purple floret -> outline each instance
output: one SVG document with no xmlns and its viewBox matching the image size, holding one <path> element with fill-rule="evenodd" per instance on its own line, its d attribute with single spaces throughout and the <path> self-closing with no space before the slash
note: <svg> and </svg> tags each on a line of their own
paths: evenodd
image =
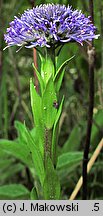
<svg viewBox="0 0 103 216">
<path fill-rule="evenodd" d="M 21 46 L 25 46 L 26 48 L 30 48 L 38 46 L 42 47 L 46 46 L 47 47 L 51 47 L 56 45 L 65 43 L 70 42 L 77 42 L 83 45 L 83 41 L 90 41 L 95 38 L 96 40 L 98 37 L 98 35 L 95 35 L 96 28 L 91 22 L 89 16 L 88 18 L 78 10 L 73 10 L 71 6 L 66 7 L 65 5 L 53 4 L 43 4 L 45 5 L 36 6 L 35 8 L 26 10 L 21 16 L 20 18 L 16 17 L 15 18 L 10 24 L 10 26 L 7 30 L 7 32 L 4 36 L 4 38 L 8 46 L 7 47 L 13 46 L 14 45 Z"/>
</svg>

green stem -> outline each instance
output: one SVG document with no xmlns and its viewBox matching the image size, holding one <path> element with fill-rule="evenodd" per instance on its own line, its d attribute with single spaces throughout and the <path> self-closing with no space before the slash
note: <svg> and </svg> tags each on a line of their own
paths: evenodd
<svg viewBox="0 0 103 216">
<path fill-rule="evenodd" d="M 44 154 L 44 164 L 46 167 L 47 157 L 53 158 L 52 157 L 52 129 L 49 129 L 45 128 L 45 141 Z"/>
<path fill-rule="evenodd" d="M 52 61 L 54 66 L 54 73 L 56 73 L 56 68 L 55 55 L 55 48 L 53 47 L 49 48 L 47 48 L 46 51 L 46 56 L 47 60 L 49 57 Z"/>
<path fill-rule="evenodd" d="M 58 139 L 59 129 L 59 125 L 57 125 L 55 134 L 57 135 L 55 137 L 53 141 L 52 139 L 52 159 L 54 166 L 55 167 L 56 167 L 57 161 L 57 151 Z"/>
</svg>

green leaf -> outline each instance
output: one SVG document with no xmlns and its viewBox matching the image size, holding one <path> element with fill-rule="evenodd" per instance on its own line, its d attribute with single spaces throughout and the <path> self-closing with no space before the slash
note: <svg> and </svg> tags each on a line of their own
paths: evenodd
<svg viewBox="0 0 103 216">
<path fill-rule="evenodd" d="M 32 159 L 34 163 L 35 169 L 40 180 L 41 184 L 43 184 L 44 178 L 45 173 L 44 168 L 43 158 L 39 148 L 39 144 L 38 147 L 35 142 L 35 141 L 27 128 L 25 126 L 25 134 L 27 138 L 28 143 L 28 147 L 30 150 L 32 154 Z"/>
<path fill-rule="evenodd" d="M 44 86 L 44 82 L 41 75 L 35 66 L 34 63 L 32 64 L 34 69 L 36 72 L 37 78 L 38 78 L 41 90 L 42 95 L 43 93 L 45 84 Z"/>
<path fill-rule="evenodd" d="M 64 185 L 66 188 L 66 184 L 67 186 L 69 182 L 68 183 L 68 179 L 73 182 L 72 180 L 74 178 L 72 177 L 76 178 L 73 176 L 77 175 L 78 170 L 82 170 L 81 169 L 82 162 L 81 161 L 77 162 L 77 163 L 70 166 L 69 169 L 66 167 L 62 169 L 57 170 L 58 172 L 58 174 L 61 185 Z"/>
<path fill-rule="evenodd" d="M 32 81 L 31 79 L 30 81 L 30 87 L 31 101 L 31 105 L 34 119 L 35 125 L 37 129 L 36 132 L 39 139 L 40 141 L 41 139 L 41 143 L 43 147 L 44 145 L 44 140 L 43 142 L 44 138 L 44 132 L 43 134 L 44 130 L 44 125 L 42 111 L 42 100 L 41 98 L 36 91 L 36 90 Z"/>
<path fill-rule="evenodd" d="M 1 179 L 0 180 L 1 184 L 4 184 L 4 181 L 8 181 L 9 180 L 13 177 L 18 173 L 24 170 L 25 167 L 23 167 L 25 166 L 20 163 L 15 163 L 17 164 L 11 164 L 10 166 L 8 165 L 9 166 L 5 169 L 1 169 L 0 176 L 1 174 Z"/>
<path fill-rule="evenodd" d="M 79 126 L 77 124 L 73 129 L 70 135 L 69 136 L 69 137 L 65 143 L 62 149 L 62 152 L 67 152 L 79 150 L 78 149 L 80 145 L 81 137 L 81 130 Z"/>
<path fill-rule="evenodd" d="M 14 125 L 18 133 L 18 137 L 22 143 L 23 142 L 26 143 L 26 139 L 25 135 L 24 124 L 18 121 L 15 121 Z"/>
<path fill-rule="evenodd" d="M 14 161 L 13 157 L 12 159 L 5 159 L 7 158 L 3 159 L 4 158 L 1 159 L 0 157 L 0 172 L 2 168 L 3 169 L 4 169 L 10 166 Z"/>
<path fill-rule="evenodd" d="M 64 99 L 64 95 L 62 99 L 62 100 L 57 113 L 56 115 L 55 124 L 54 122 L 53 132 L 52 145 L 52 153 L 53 151 L 52 155 L 54 156 L 53 161 L 55 160 L 56 154 L 56 147 L 58 136 L 57 138 L 58 129 L 58 125 L 62 110 Z"/>
<path fill-rule="evenodd" d="M 64 75 L 65 70 L 62 70 L 60 74 L 58 73 L 54 81 L 55 83 L 55 89 L 57 93 L 59 92 L 62 82 Z"/>
<path fill-rule="evenodd" d="M 48 158 L 46 164 L 46 174 L 44 182 L 43 189 L 44 199 L 49 200 L 56 200 L 60 199 L 60 185 L 57 174 L 56 173 L 56 169 L 55 171 L 51 160 L 48 156 Z"/>
<path fill-rule="evenodd" d="M 72 172 L 76 172 L 76 168 L 81 164 L 83 157 L 83 153 L 81 152 L 69 152 L 65 153 L 61 155 L 58 157 L 57 166 L 58 175 L 60 180 L 61 184 L 64 184 L 64 180 L 65 181 L 67 176 L 69 176 Z"/>
<path fill-rule="evenodd" d="M 26 133 L 25 130 L 25 125 L 18 121 L 15 121 L 15 126 L 18 132 L 19 138 L 19 142 L 22 142 L 26 144 L 27 146 L 28 144 L 27 138 L 25 134 Z M 41 152 L 43 155 L 43 140 L 44 139 L 40 139 L 40 135 L 39 131 L 40 131 L 38 127 L 38 131 L 36 127 L 34 128 L 30 131 L 29 131 L 32 137 L 35 141 L 35 144 L 36 142 L 39 146 Z M 40 141 L 42 140 L 42 142 Z"/>
<path fill-rule="evenodd" d="M 3 199 L 7 200 L 5 199 L 9 200 L 22 199 L 29 199 L 30 195 L 30 193 L 27 189 L 27 188 L 20 184 L 10 184 L 8 185 L 0 186 L 0 199 L 4 200 Z"/>
<path fill-rule="evenodd" d="M 75 55 L 65 61 L 59 68 L 56 73 L 55 77 L 54 78 L 54 82 L 57 77 L 59 73 L 60 74 L 66 66 L 75 56 Z"/>
<path fill-rule="evenodd" d="M 46 86 L 46 88 L 43 95 L 42 102 L 42 110 L 43 120 L 46 127 L 46 128 L 51 129 L 54 123 L 57 111 L 57 109 L 53 106 L 54 102 L 57 102 L 57 97 L 55 91 L 54 84 L 52 78 L 53 77 L 51 77 L 48 82 Z"/>
<path fill-rule="evenodd" d="M 67 167 L 69 170 L 69 166 L 70 168 L 73 164 L 74 165 L 82 160 L 83 156 L 83 153 L 81 152 L 69 152 L 65 153 L 59 156 L 58 159 L 57 165 L 57 169 L 62 169 L 60 168 L 64 169 L 62 168 Z"/>
<path fill-rule="evenodd" d="M 56 92 L 59 92 L 62 82 L 64 75 L 66 65 L 70 62 L 69 61 L 73 59 L 74 57 L 73 55 L 71 58 L 66 60 L 59 68 L 56 73 L 53 80 L 55 84 L 55 88 Z"/>
<path fill-rule="evenodd" d="M 37 192 L 35 187 L 33 187 L 31 192 L 30 195 L 30 199 L 33 200 L 38 200 Z"/>
<path fill-rule="evenodd" d="M 30 79 L 30 89 L 31 101 L 31 105 L 33 114 L 34 120 L 36 126 L 40 125 L 40 120 L 42 116 L 41 109 L 41 98 L 37 92 L 33 83 L 32 79 Z"/>
<path fill-rule="evenodd" d="M 26 144 L 27 146 L 28 144 L 27 139 L 25 133 L 26 133 L 25 130 L 25 124 L 20 123 L 22 122 L 16 121 L 15 122 L 15 128 L 17 129 L 18 135 L 18 139 L 16 139 L 20 141 L 18 142 L 22 142 Z M 32 137 L 35 141 L 35 143 L 39 143 L 38 142 L 37 130 L 35 126 L 31 131 L 29 130 L 30 133 Z"/>
<path fill-rule="evenodd" d="M 39 55 L 41 63 L 41 75 L 44 80 L 44 70 L 43 66 L 45 63 L 45 59 L 43 55 L 39 52 Z"/>
<path fill-rule="evenodd" d="M 79 161 L 74 164 L 70 164 L 72 165 L 68 167 L 70 168 L 66 167 L 66 166 L 60 169 L 57 169 L 59 178 L 61 185 L 66 185 L 66 182 L 68 186 L 68 178 L 69 176 L 71 180 L 73 175 L 74 176 L 79 168 L 80 170 L 81 168 L 81 161 Z"/>
<path fill-rule="evenodd" d="M 47 52 L 46 55 L 45 59 L 41 54 L 39 54 L 41 61 L 41 75 L 45 83 L 45 87 L 46 85 L 47 84 L 49 79 L 51 79 L 49 78 L 54 76 L 54 70 L 55 72 L 54 67 L 54 66 L 51 56 L 52 55 Z"/>
<path fill-rule="evenodd" d="M 20 143 L 17 141 L 13 141 L 1 139 L 0 142 L 0 150 L 3 150 L 4 151 L 6 155 L 11 155 L 18 159 L 19 159 L 29 167 L 32 167 L 33 165 L 31 158 L 30 152 L 27 146 L 28 145 L 23 144 L 25 143 L 20 142 Z"/>
<path fill-rule="evenodd" d="M 25 124 L 22 123 L 18 121 L 15 121 L 15 128 L 17 129 L 18 135 L 18 139 L 16 139 L 20 142 L 22 142 L 26 144 L 27 146 L 28 144 L 27 139 L 25 135 Z M 36 140 L 34 141 L 38 143 L 37 131 L 35 127 L 30 131 L 29 131 L 31 135 L 33 138 L 34 139 Z"/>
</svg>

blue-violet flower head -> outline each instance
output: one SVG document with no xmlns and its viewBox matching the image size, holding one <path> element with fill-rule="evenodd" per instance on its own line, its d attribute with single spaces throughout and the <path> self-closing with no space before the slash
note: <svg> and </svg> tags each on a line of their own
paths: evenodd
<svg viewBox="0 0 103 216">
<path fill-rule="evenodd" d="M 96 40 L 98 37 L 98 35 L 95 35 L 96 28 L 92 23 L 89 16 L 88 19 L 82 12 L 77 10 L 73 10 L 71 6 L 68 5 L 67 8 L 65 5 L 53 4 L 43 4 L 45 5 L 36 6 L 35 8 L 26 10 L 21 16 L 22 17 L 17 17 L 15 16 L 14 20 L 10 23 L 10 27 L 8 29 L 7 27 L 7 32 L 4 36 L 6 42 L 8 46 L 6 47 L 9 47 L 15 45 L 20 46 L 24 46 L 28 48 L 30 48 L 38 46 L 42 47 L 46 46 L 47 47 L 51 47 L 59 44 L 63 44 L 69 42 L 77 42 L 83 45 L 83 41 L 90 41 L 95 38 Z"/>
</svg>

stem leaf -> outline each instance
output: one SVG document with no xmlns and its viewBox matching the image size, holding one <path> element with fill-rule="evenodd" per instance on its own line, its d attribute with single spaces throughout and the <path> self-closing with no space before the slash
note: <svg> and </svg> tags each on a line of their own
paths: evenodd
<svg viewBox="0 0 103 216">
<path fill-rule="evenodd" d="M 57 102 L 57 97 L 55 91 L 54 85 L 52 77 L 51 77 L 48 82 L 46 86 L 46 88 L 43 95 L 42 102 L 42 111 L 44 123 L 46 127 L 46 128 L 51 129 L 54 123 L 57 111 L 57 109 L 53 106 L 54 102 Z"/>
<path fill-rule="evenodd" d="M 44 199 L 49 200 L 56 200 L 60 199 L 60 185 L 57 174 L 56 173 L 56 169 L 55 171 L 51 160 L 48 156 L 46 164 L 46 174 L 44 182 L 43 189 Z"/>
<path fill-rule="evenodd" d="M 1 150 L 6 153 L 4 154 L 7 155 L 11 155 L 18 159 L 19 159 L 29 167 L 33 167 L 32 159 L 30 153 L 30 152 L 27 145 L 23 142 L 21 142 L 18 140 L 13 140 L 15 141 L 2 139 L 0 141 L 0 152 Z"/>
<path fill-rule="evenodd" d="M 30 90 L 31 100 L 31 104 L 33 115 L 35 126 L 37 130 L 37 134 L 39 135 L 37 135 L 39 138 L 41 144 L 42 142 L 42 147 L 44 144 L 44 140 L 43 142 L 44 138 L 44 125 L 42 113 L 42 99 L 36 91 L 36 90 L 32 81 L 32 78 L 30 81 Z"/>
<path fill-rule="evenodd" d="M 75 56 L 76 55 L 73 56 L 65 61 L 59 68 L 56 73 L 55 78 L 54 76 L 54 80 L 57 78 L 58 74 L 62 72 L 62 71 L 66 66 Z"/>
<path fill-rule="evenodd" d="M 35 71 L 40 85 L 41 91 L 42 95 L 43 93 L 44 87 L 44 83 L 42 77 L 36 67 L 35 66 L 33 62 L 32 65 Z"/>
<path fill-rule="evenodd" d="M 35 167 L 36 172 L 40 180 L 42 186 L 42 183 L 43 185 L 45 171 L 44 170 L 43 158 L 39 148 L 40 147 L 36 145 L 35 141 L 29 131 L 26 127 L 25 125 L 25 133 L 27 140 L 28 147 L 30 150 L 32 155 L 32 159 Z"/>
<path fill-rule="evenodd" d="M 54 159 L 55 161 L 56 155 L 56 148 L 57 138 L 58 128 L 58 124 L 62 110 L 64 100 L 64 96 L 63 96 L 62 100 L 57 113 L 54 125 L 53 130 L 52 146 L 52 154 L 54 157 L 53 161 Z"/>
<path fill-rule="evenodd" d="M 33 187 L 31 191 L 30 196 L 31 200 L 38 200 L 37 192 L 35 187 Z"/>
</svg>

